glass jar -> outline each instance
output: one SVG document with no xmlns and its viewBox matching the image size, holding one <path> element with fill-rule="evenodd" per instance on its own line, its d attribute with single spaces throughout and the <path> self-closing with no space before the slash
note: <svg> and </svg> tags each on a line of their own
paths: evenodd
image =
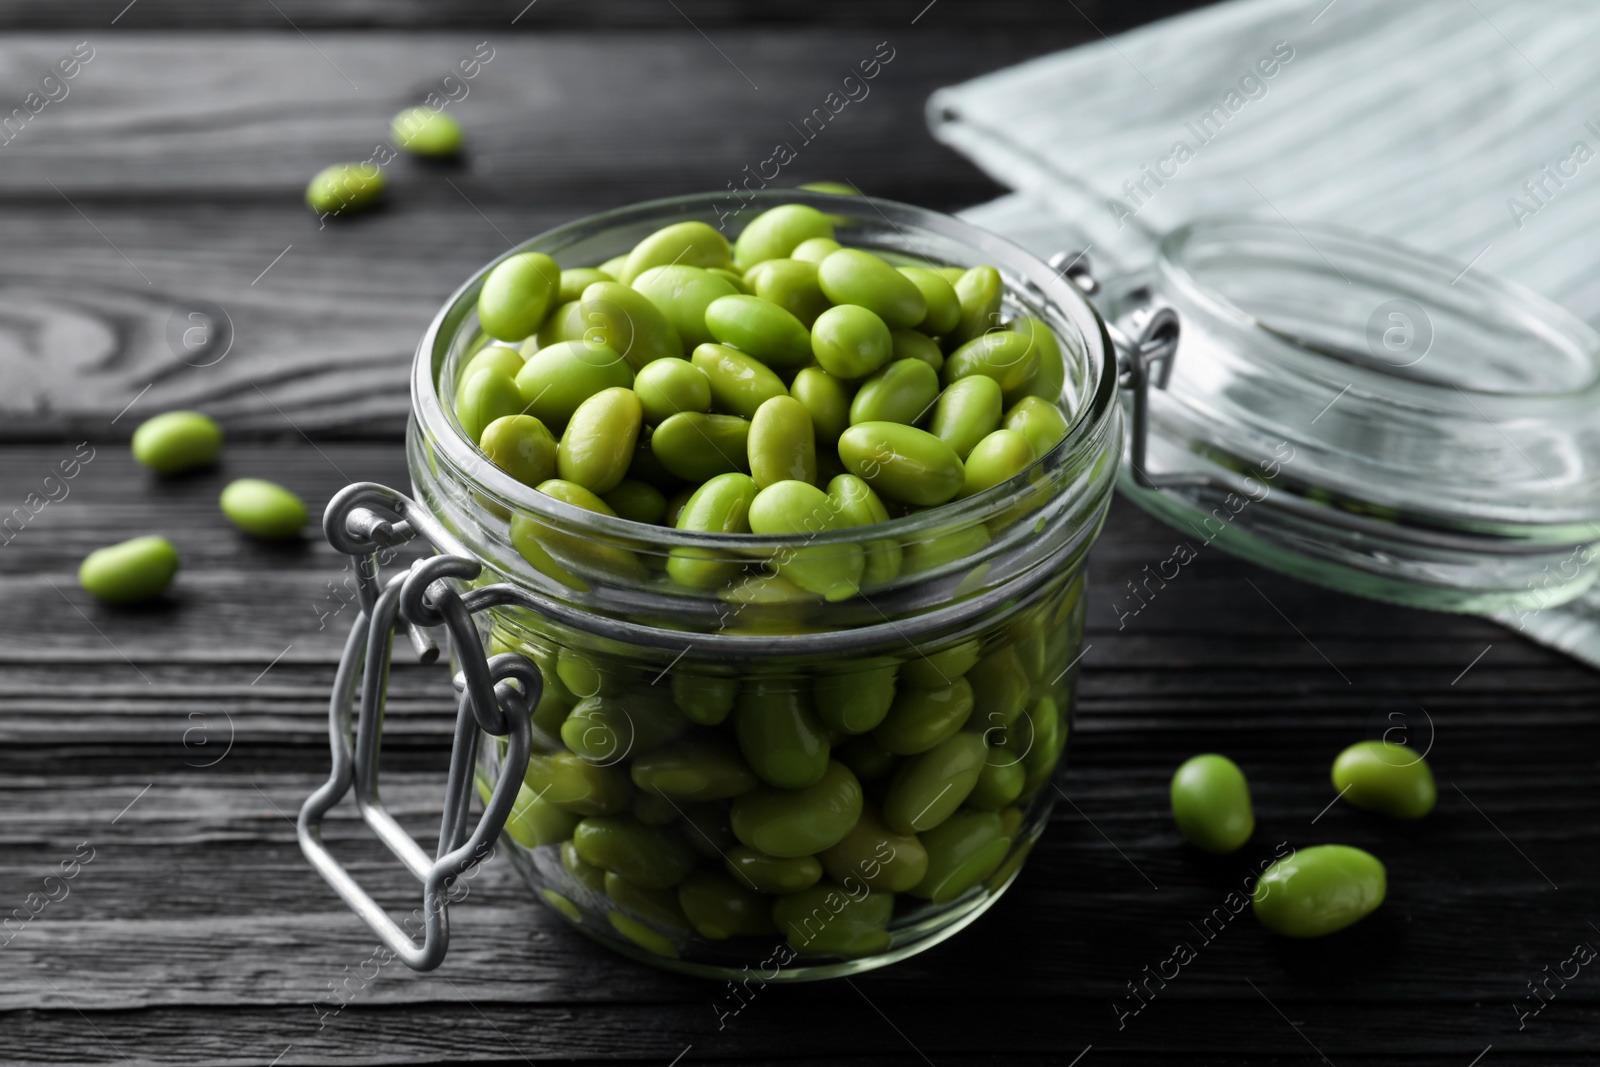
<svg viewBox="0 0 1600 1067">
<path fill-rule="evenodd" d="M 724 978 L 759 971 L 765 981 L 817 979 L 881 966 L 933 946 L 974 920 L 1008 887 L 1050 815 L 1054 776 L 1070 731 L 1083 619 L 1084 560 L 1109 506 L 1123 440 L 1115 354 L 1103 322 L 1075 285 L 1008 242 L 943 215 L 890 202 L 776 190 L 755 194 L 748 216 L 781 203 L 809 203 L 833 215 L 838 240 L 901 263 L 997 267 L 1005 283 L 1004 319 L 1027 315 L 1046 323 L 1064 350 L 1066 437 L 1022 474 L 975 496 L 864 528 L 824 531 L 802 539 L 706 534 L 638 523 L 579 509 L 521 484 L 491 464 L 459 428 L 453 390 L 459 367 L 488 341 L 477 325 L 476 300 L 489 264 L 450 298 L 417 350 L 407 451 L 415 499 L 373 486 L 353 487 L 330 505 L 326 529 L 335 546 L 370 559 L 382 543 L 420 533 L 442 554 L 381 592 L 373 571 L 350 651 L 366 642 L 365 668 L 342 668 L 332 714 L 335 775 L 302 814 L 302 843 L 318 868 L 411 966 L 435 966 L 443 954 L 444 923 L 428 907 L 428 939 L 421 949 L 379 912 L 315 839 L 316 820 L 352 784 L 365 817 L 425 884 L 442 913 L 447 888 L 499 832 L 500 848 L 538 896 L 582 932 L 628 955 L 685 972 Z M 432 862 L 380 812 L 375 763 L 389 627 L 410 623 L 420 650 L 433 648 L 426 626 L 448 623 L 462 703 L 441 845 Z M 507 252 L 545 251 L 565 267 L 599 264 L 674 221 L 720 221 L 715 203 L 699 195 L 642 204 L 564 225 Z M 860 591 L 834 600 L 807 593 L 789 577 L 854 561 L 866 563 Z M 486 813 L 470 839 L 465 830 L 468 751 Z M 667 560 L 688 559 L 715 579 L 691 587 L 665 578 Z M 362 712 L 353 749 L 345 739 L 359 674 Z M 830 845 L 862 811 L 856 831 Z"/>
</svg>

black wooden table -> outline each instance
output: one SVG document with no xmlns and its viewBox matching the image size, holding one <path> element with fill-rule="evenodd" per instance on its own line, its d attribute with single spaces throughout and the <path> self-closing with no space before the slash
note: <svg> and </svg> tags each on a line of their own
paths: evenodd
<svg viewBox="0 0 1600 1067">
<path fill-rule="evenodd" d="M 227 478 L 255 474 L 290 485 L 316 507 L 351 479 L 406 484 L 401 444 L 411 352 L 426 322 L 461 277 L 512 242 L 582 214 L 650 197 L 726 187 L 884 40 L 896 53 L 871 90 L 810 143 L 785 177 L 848 180 L 875 194 L 953 210 L 999 191 L 926 135 L 920 107 L 932 88 L 1124 28 L 1181 3 L 768 3 L 743 23 L 736 3 L 289 0 L 197 6 L 170 0 L 0 3 L 0 115 L 82 40 L 94 57 L 0 149 L 0 519 L 0 672 L 0 1058 L 0 1064 L 247 1064 L 597 1061 L 811 1063 L 1581 1064 L 1600 1052 L 1600 972 L 1568 963 L 1579 944 L 1600 945 L 1599 675 L 1481 620 L 1396 609 L 1309 587 L 1206 549 L 1136 615 L 1123 616 L 1125 583 L 1172 553 L 1178 535 L 1119 503 L 1095 553 L 1079 718 L 1055 821 L 1011 892 L 974 928 L 923 957 L 846 982 L 759 990 L 736 1003 L 726 988 L 659 972 L 599 950 L 534 903 L 501 860 L 481 871 L 455 918 L 449 961 L 429 976 L 374 963 L 375 940 L 310 870 L 296 846 L 292 814 L 326 772 L 325 698 L 352 610 L 336 553 L 315 539 L 285 549 L 241 541 L 214 506 Z M 1389 902 L 1367 922 L 1322 942 L 1291 943 L 1213 912 L 1276 847 L 1334 841 L 1370 848 L 1390 867 Z M 423 99 L 485 41 L 494 53 L 454 108 L 471 131 L 471 158 L 454 170 L 394 161 L 387 209 L 322 230 L 300 201 L 306 177 L 329 162 L 368 157 L 396 109 Z M 452 716 L 443 668 L 397 667 L 386 744 L 388 803 L 419 832 L 434 819 Z M 1398 723 L 1430 750 L 1442 797 L 1423 823 L 1398 826 L 1332 802 L 1328 763 L 1344 745 Z M 1239 855 L 1207 859 L 1182 845 L 1167 814 L 1166 783 L 1177 762 L 1204 749 L 1231 753 L 1252 777 L 1260 829 Z M 147 531 L 171 536 L 185 566 L 164 604 L 132 612 L 98 607 L 75 586 L 77 562 L 97 546 Z M 124 441 L 140 419 L 172 406 L 203 407 L 224 421 L 231 442 L 217 471 L 160 483 L 132 464 Z M 226 359 L 194 367 L 176 358 L 168 335 L 202 299 L 224 308 L 235 335 Z M 409 906 L 416 888 L 344 813 L 327 836 L 392 906 Z M 1147 982 L 1182 942 L 1196 957 L 1167 981 Z"/>
</svg>

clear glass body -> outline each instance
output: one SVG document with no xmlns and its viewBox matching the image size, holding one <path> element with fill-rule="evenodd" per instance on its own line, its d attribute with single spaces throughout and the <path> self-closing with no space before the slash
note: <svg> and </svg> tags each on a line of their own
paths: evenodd
<svg viewBox="0 0 1600 1067">
<path fill-rule="evenodd" d="M 535 596 L 541 610 L 507 606 L 488 613 L 487 650 L 522 652 L 541 667 L 546 689 L 534 717 L 536 750 L 526 782 L 541 804 L 502 835 L 510 859 L 539 896 L 585 933 L 638 959 L 701 975 L 802 981 L 879 966 L 932 946 L 976 918 L 1010 883 L 1049 815 L 1055 774 L 1070 731 L 1083 618 L 1083 565 L 1109 505 L 1122 438 L 1114 357 L 1102 321 L 1074 288 L 1017 247 L 948 217 L 889 202 L 783 191 L 759 196 L 745 217 L 780 203 L 807 202 L 834 214 L 838 240 L 894 259 L 955 266 L 994 265 L 1006 281 L 1005 315 L 1040 318 L 1057 334 L 1069 367 L 1061 399 L 1071 427 L 1065 439 L 1022 474 L 983 493 L 878 525 L 793 539 L 696 533 L 597 515 L 543 495 L 498 471 L 462 434 L 452 412 L 456 369 L 484 342 L 474 312 L 482 272 L 453 295 L 418 349 L 408 456 L 416 497 L 486 566 L 481 583 L 510 583 Z M 868 856 L 832 848 L 815 860 L 785 854 L 783 889 L 824 869 L 816 885 L 799 893 L 743 893 L 776 884 L 747 878 L 733 861 L 753 851 L 736 834 L 734 811 L 748 793 L 684 804 L 635 788 L 653 754 L 689 738 L 727 753 L 760 749 L 779 762 L 804 748 L 820 723 L 830 763 L 848 767 L 870 812 L 924 808 L 912 825 L 938 822 Z M 669 223 L 690 219 L 718 223 L 713 200 L 695 196 L 639 205 L 553 230 L 513 250 L 551 253 L 564 268 L 599 264 Z M 668 853 L 691 849 L 697 873 L 671 887 L 638 884 L 580 861 L 572 840 L 578 818 L 620 818 L 669 836 Z M 970 705 L 956 748 L 892 754 L 850 719 L 951 702 Z M 901 559 L 897 572 L 836 603 L 806 594 L 771 573 L 798 553 L 817 563 L 857 552 Z M 685 917 L 697 888 L 710 897 L 734 892 L 731 937 L 710 937 Z M 713 589 L 681 587 L 663 574 L 666 559 L 686 551 L 726 571 Z M 480 744 L 480 774 L 490 782 L 499 774 L 500 749 Z M 921 851 L 929 873 L 891 898 L 886 887 L 915 871 Z"/>
<path fill-rule="evenodd" d="M 1153 304 L 1171 305 L 1182 321 L 1178 350 L 1166 388 L 1151 391 L 1147 468 L 1154 475 L 1191 472 L 1233 478 L 1238 492 L 1203 486 L 1142 489 L 1123 471 L 1123 487 L 1136 501 L 1184 532 L 1192 547 L 1204 541 L 1287 573 L 1348 592 L 1441 611 L 1539 611 L 1582 595 L 1600 571 L 1573 562 L 1600 536 L 1600 337 L 1584 322 L 1532 293 L 1437 257 L 1338 228 L 1249 219 L 1216 219 L 1193 223 L 1166 235 L 1154 270 L 1109 284 L 1103 307 L 1113 322 L 1136 316 Z M 1334 522 L 1339 513 L 1375 520 L 1359 526 Z"/>
</svg>

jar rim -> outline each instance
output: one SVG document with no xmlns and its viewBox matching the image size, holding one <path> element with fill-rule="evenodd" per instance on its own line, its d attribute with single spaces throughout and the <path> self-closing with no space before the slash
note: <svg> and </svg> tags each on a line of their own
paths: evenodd
<svg viewBox="0 0 1600 1067">
<path fill-rule="evenodd" d="M 974 249 L 1001 272 L 1009 290 L 1021 290 L 1059 313 L 1075 331 L 1081 369 L 1086 375 L 1065 436 L 1057 445 L 1012 478 L 977 494 L 873 525 L 873 537 L 911 541 L 944 529 L 980 522 L 1028 486 L 1039 468 L 1061 469 L 1107 452 L 1106 439 L 1117 424 L 1117 359 L 1105 322 L 1077 286 L 1013 242 L 943 213 L 884 199 L 787 189 L 753 191 L 740 210 L 799 203 L 872 223 L 886 222 L 907 241 L 901 222 Z M 453 469 L 470 472 L 472 478 L 512 508 L 574 532 L 600 535 L 609 540 L 628 541 L 647 536 L 659 551 L 688 547 L 765 551 L 794 544 L 795 537 L 687 531 L 596 513 L 556 499 L 518 481 L 488 462 L 460 430 L 438 394 L 439 375 L 464 322 L 475 313 L 477 296 L 486 275 L 503 260 L 527 251 L 554 253 L 578 240 L 624 224 L 652 222 L 667 226 L 675 216 L 690 218 L 718 212 L 716 194 L 702 193 L 645 201 L 587 216 L 529 237 L 481 267 L 452 293 L 423 334 L 412 365 L 412 416 L 432 446 Z M 857 527 L 806 534 L 807 545 L 858 543 L 863 534 Z"/>
</svg>

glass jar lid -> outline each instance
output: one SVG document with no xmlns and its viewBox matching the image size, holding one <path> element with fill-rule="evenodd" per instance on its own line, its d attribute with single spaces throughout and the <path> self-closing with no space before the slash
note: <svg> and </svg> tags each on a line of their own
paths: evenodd
<svg viewBox="0 0 1600 1067">
<path fill-rule="evenodd" d="M 1165 236 L 1154 268 L 1107 284 L 1101 308 L 1125 335 L 1147 334 L 1152 316 L 1172 308 L 1180 325 L 1175 354 L 1129 392 L 1135 425 L 1123 485 L 1138 502 L 1182 528 L 1253 559 L 1326 585 L 1423 607 L 1479 611 L 1516 608 L 1537 592 L 1542 607 L 1578 596 L 1594 581 L 1597 568 L 1581 566 L 1552 593 L 1543 579 L 1551 564 L 1600 538 L 1600 334 L 1548 300 L 1471 267 L 1337 227 L 1223 217 L 1193 222 Z"/>
</svg>

